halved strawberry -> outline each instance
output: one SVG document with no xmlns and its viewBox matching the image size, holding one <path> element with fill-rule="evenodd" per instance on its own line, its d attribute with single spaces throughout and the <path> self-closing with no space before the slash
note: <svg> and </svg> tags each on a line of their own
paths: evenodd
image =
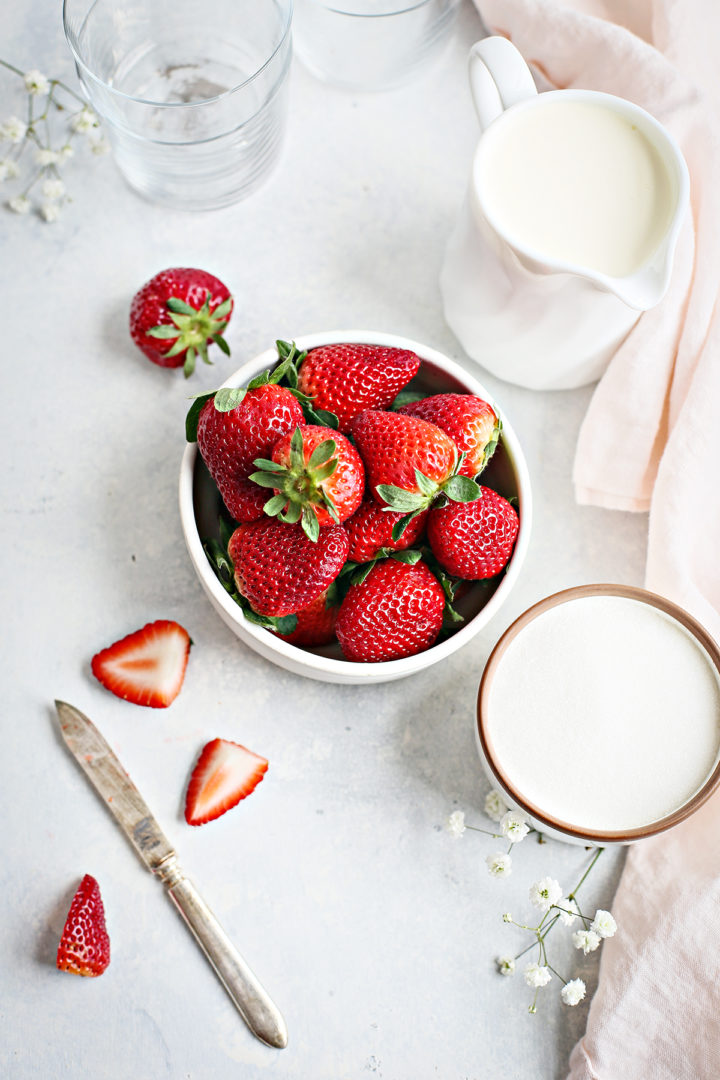
<svg viewBox="0 0 720 1080">
<path fill-rule="evenodd" d="M 64 927 L 58 949 L 56 963 L 58 969 L 83 976 L 96 977 L 105 971 L 110 961 L 110 943 L 106 928 L 104 908 L 98 884 L 95 878 L 86 874 L 73 898 Z"/>
<path fill-rule="evenodd" d="M 268 767 L 268 761 L 239 744 L 223 739 L 217 738 L 206 744 L 192 773 L 186 794 L 185 816 L 187 823 L 194 826 L 202 825 L 219 817 L 248 796 L 263 779 Z"/>
<path fill-rule="evenodd" d="M 181 689 L 192 642 L 186 630 L 176 622 L 168 620 L 158 620 L 143 627 L 96 654 L 92 659 L 92 672 L 104 687 L 117 696 L 138 705 L 162 709 L 170 705 Z"/>
</svg>

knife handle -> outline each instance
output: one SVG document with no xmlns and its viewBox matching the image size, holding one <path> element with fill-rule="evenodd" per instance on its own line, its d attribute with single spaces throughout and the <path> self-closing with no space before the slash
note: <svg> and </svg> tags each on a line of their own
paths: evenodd
<svg viewBox="0 0 720 1080">
<path fill-rule="evenodd" d="M 282 1048 L 287 1046 L 287 1028 L 280 1012 L 233 944 L 191 881 L 185 877 L 178 864 L 174 855 L 160 864 L 154 871 L 162 880 L 171 899 L 200 946 L 250 1030 L 263 1042 L 273 1047 Z"/>
</svg>

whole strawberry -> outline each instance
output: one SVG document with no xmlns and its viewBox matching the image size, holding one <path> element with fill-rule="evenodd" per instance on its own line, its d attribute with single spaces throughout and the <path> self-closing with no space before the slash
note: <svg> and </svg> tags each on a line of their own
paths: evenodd
<svg viewBox="0 0 720 1080">
<path fill-rule="evenodd" d="M 379 560 L 360 584 L 351 586 L 340 608 L 336 626 L 336 633 L 347 660 L 359 662 L 380 662 L 413 655 L 426 649 L 434 643 L 442 626 L 445 595 L 441 585 L 423 562 L 419 561 L 411 565 L 390 559 Z"/>
<path fill-rule="evenodd" d="M 385 510 L 374 500 L 364 500 L 353 516 L 343 523 L 350 540 L 348 560 L 359 563 L 365 563 L 375 558 L 381 550 L 388 551 L 400 551 L 412 546 L 423 532 L 428 512 L 422 512 L 411 520 L 398 539 L 392 539 L 392 529 L 402 518 L 403 514 Z"/>
<path fill-rule="evenodd" d="M 450 503 L 446 506 L 432 509 L 428 517 L 427 529 L 430 545 L 437 560 L 449 574 L 468 580 L 478 580 L 493 577 L 505 567 L 512 553 L 519 527 L 518 515 L 509 501 L 491 489 L 481 486 L 479 499 L 467 504 Z"/>
<path fill-rule="evenodd" d="M 477 497 L 479 488 L 471 478 L 456 475 L 460 459 L 455 442 L 437 426 L 422 419 L 398 413 L 368 410 L 356 417 L 351 426 L 352 435 L 364 462 L 370 491 L 378 502 L 403 515 L 392 531 L 392 538 L 397 539 L 412 518 L 428 508 L 443 495 L 452 500 L 469 501 Z"/>
<path fill-rule="evenodd" d="M 259 386 L 219 391 L 203 402 L 197 420 L 196 434 L 199 450 L 218 488 L 229 513 L 238 522 L 254 521 L 262 516 L 267 493 L 247 478 L 254 471 L 253 461 L 259 457 L 269 457 L 277 441 L 303 423 L 302 407 L 289 389 L 269 381 Z"/>
<path fill-rule="evenodd" d="M 259 615 L 279 617 L 299 612 L 313 602 L 337 577 L 346 560 L 349 542 L 343 526 L 332 525 L 322 529 L 317 541 L 311 540 L 298 524 L 287 524 L 269 516 L 260 520 L 239 526 L 231 536 L 227 551 L 233 564 L 235 581 L 238 591 Z"/>
<path fill-rule="evenodd" d="M 208 346 L 214 342 L 229 356 L 230 350 L 223 336 L 233 311 L 233 300 L 227 287 L 217 278 L 202 270 L 191 268 L 171 268 L 158 273 L 137 292 L 132 301 L 130 312 L 130 331 L 133 341 L 152 362 L 160 366 L 174 368 L 182 366 L 186 377 L 193 373 L 198 355 L 207 363 L 211 363 L 208 354 Z"/>
<path fill-rule="evenodd" d="M 366 344 L 332 344 L 310 350 L 302 362 L 299 374 L 298 389 L 313 399 L 313 407 L 332 412 L 338 417 L 340 431 L 348 432 L 352 419 L 365 409 L 385 409 L 419 370 L 420 358 L 409 350 Z"/>
<path fill-rule="evenodd" d="M 466 455 L 458 470 L 459 475 L 475 478 L 484 468 L 496 448 L 501 428 L 500 421 L 491 406 L 481 398 L 475 395 L 450 393 L 428 397 L 400 407 L 397 411 L 403 414 L 418 417 L 434 424 L 451 437 L 460 452 Z"/>
<path fill-rule="evenodd" d="M 325 590 L 309 605 L 297 613 L 297 624 L 295 630 L 289 634 L 278 634 L 277 636 L 290 643 L 300 646 L 315 646 L 327 644 L 334 640 L 338 608 L 329 594 L 329 590 Z"/>
<path fill-rule="evenodd" d="M 110 963 L 110 942 L 106 929 L 104 908 L 97 880 L 90 875 L 85 875 L 73 898 L 60 940 L 56 961 L 57 968 L 74 974 L 93 977 L 101 975 Z"/>
<path fill-rule="evenodd" d="M 299 425 L 292 434 L 283 436 L 273 448 L 271 461 L 257 459 L 255 463 L 261 471 L 251 474 L 250 479 L 263 487 L 272 487 L 276 494 L 264 505 L 266 513 L 288 523 L 300 521 L 303 529 L 312 540 L 317 540 L 321 527 L 334 523 L 339 524 L 352 515 L 362 500 L 366 474 L 360 456 L 346 437 L 330 428 L 313 425 Z"/>
</svg>

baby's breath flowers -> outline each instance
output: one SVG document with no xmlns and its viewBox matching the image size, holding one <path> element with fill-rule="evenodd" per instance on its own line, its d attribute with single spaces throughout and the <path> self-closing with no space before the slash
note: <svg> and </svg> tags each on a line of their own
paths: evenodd
<svg viewBox="0 0 720 1080">
<path fill-rule="evenodd" d="M 565 983 L 560 992 L 563 1003 L 569 1006 L 574 1006 L 584 999 L 586 992 L 586 985 L 582 979 L 576 978 Z"/>
<path fill-rule="evenodd" d="M 511 956 L 501 956 L 496 958 L 496 964 L 499 974 L 507 977 L 515 973 L 515 959 Z"/>
<path fill-rule="evenodd" d="M 596 950 L 599 946 L 601 942 L 600 936 L 592 930 L 575 931 L 572 935 L 572 941 L 575 948 L 580 949 L 585 955 Z"/>
<path fill-rule="evenodd" d="M 486 856 L 486 865 L 491 876 L 498 878 L 509 876 L 512 871 L 512 861 L 510 855 L 502 852 L 497 852 Z"/>
<path fill-rule="evenodd" d="M 529 892 L 529 896 L 531 903 L 538 908 L 541 912 L 545 913 L 563 897 L 563 890 L 559 883 L 554 879 L 546 877 L 532 884 Z"/>
<path fill-rule="evenodd" d="M 73 139 L 85 137 L 93 154 L 105 154 L 109 148 L 105 140 L 98 135 L 99 119 L 76 92 L 59 79 L 49 77 L 37 69 L 24 71 L 0 58 L 0 67 L 21 79 L 27 103 L 26 120 L 12 114 L 0 123 L 0 168 L 0 183 L 17 179 L 24 171 L 26 183 L 22 190 L 7 199 L 6 207 L 15 213 L 25 215 L 34 209 L 45 222 L 56 222 L 68 197 L 65 184 L 58 171 L 74 154 Z M 51 119 L 64 112 L 68 120 L 59 133 L 51 131 Z M 42 193 L 42 201 L 34 204 L 29 196 L 36 190 Z"/>
<path fill-rule="evenodd" d="M 586 997 L 586 983 L 580 978 L 566 980 L 549 961 L 546 942 L 548 935 L 558 925 L 574 928 L 571 938 L 572 944 L 586 955 L 597 950 L 603 939 L 611 937 L 617 932 L 617 925 L 612 915 L 604 909 L 597 909 L 592 919 L 580 910 L 575 896 L 604 850 L 598 847 L 574 889 L 565 895 L 562 885 L 553 877 L 547 876 L 535 881 L 529 889 L 529 900 L 540 913 L 540 921 L 535 925 L 517 922 L 508 911 L 502 915 L 502 921 L 532 934 L 534 940 L 515 955 L 502 955 L 495 958 L 496 970 L 505 977 L 515 973 L 517 961 L 535 947 L 538 955 L 523 968 L 523 979 L 535 992 L 529 1011 L 536 1013 L 539 992 L 555 978 L 561 982 L 560 996 L 562 1003 L 573 1008 Z M 447 820 L 446 828 L 457 839 L 469 830 L 508 842 L 507 850 L 491 852 L 485 860 L 488 871 L 493 878 L 508 877 L 512 871 L 511 851 L 531 833 L 535 832 L 539 842 L 545 842 L 522 811 L 509 809 L 500 791 L 491 791 L 485 799 L 484 808 L 486 815 L 497 824 L 499 831 L 493 831 L 469 824 L 463 811 L 453 811 Z"/>
</svg>

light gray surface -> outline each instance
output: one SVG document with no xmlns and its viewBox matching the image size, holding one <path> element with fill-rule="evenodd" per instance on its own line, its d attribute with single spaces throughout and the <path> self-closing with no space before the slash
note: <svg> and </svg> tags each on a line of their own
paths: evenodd
<svg viewBox="0 0 720 1080">
<path fill-rule="evenodd" d="M 443 247 L 461 197 L 477 131 L 465 82 L 464 55 L 481 28 L 473 9 L 466 6 L 447 54 L 422 79 L 397 92 L 367 97 L 331 90 L 294 67 L 288 139 L 280 170 L 251 200 L 219 214 L 191 217 L 147 205 L 126 189 L 109 160 L 74 161 L 66 176 L 75 201 L 57 225 L 0 213 L 5 339 L 3 378 L 4 489 L 2 865 L 0 1072 L 4 1077 L 184 1078 L 281 1077 L 291 1080 L 482 1080 L 561 1077 L 587 1011 L 560 1006 L 556 987 L 544 991 L 537 1016 L 528 1016 L 529 989 L 494 974 L 492 959 L 519 940 L 499 914 L 530 915 L 527 887 L 546 872 L 570 887 L 586 861 L 581 848 L 523 843 L 508 882 L 491 881 L 483 863 L 494 842 L 471 833 L 456 842 L 441 828 L 449 810 L 462 807 L 480 825 L 485 786 L 473 746 L 473 706 L 483 662 L 503 628 L 530 603 L 561 587 L 598 580 L 642 583 L 646 519 L 575 506 L 570 479 L 574 443 L 591 390 L 540 395 L 480 375 L 504 405 L 527 452 L 535 491 L 535 532 L 523 574 L 506 607 L 474 642 L 445 664 L 404 682 L 363 689 L 324 685 L 289 675 L 246 650 L 214 614 L 191 570 L 177 521 L 176 486 L 188 394 L 212 388 L 240 363 L 281 337 L 354 324 L 409 335 L 467 363 L 443 321 L 436 284 Z M 272 1051 L 252 1039 L 158 885 L 141 866 L 53 730 L 52 700 L 57 695 L 86 711 L 109 739 L 180 853 L 184 866 L 284 1012 L 291 1036 L 288 1050 Z M 180 374 L 151 366 L 129 342 L 125 321 L 132 292 L 158 269 L 175 264 L 204 266 L 227 281 L 238 300 L 228 337 L 234 353 L 186 384 Z M 182 621 L 195 641 L 182 694 L 167 712 L 137 709 L 105 693 L 88 673 L 91 654 L 147 620 L 164 617 Z M 183 823 L 181 805 L 188 772 L 203 742 L 218 735 L 244 743 L 271 760 L 267 778 L 250 799 L 215 823 L 193 830 Z M 55 971 L 54 953 L 72 892 L 85 871 L 98 877 L 106 906 L 114 960 L 101 980 L 82 980 Z M 36 1 L 5 11 L 12 61 L 70 75 L 58 10 Z M 584 889 L 588 907 L 610 904 L 621 856 L 607 853 Z M 597 958 L 572 954 L 564 967 L 595 985 Z M 10 78 L 0 77 L 4 113 L 12 111 Z"/>
</svg>

